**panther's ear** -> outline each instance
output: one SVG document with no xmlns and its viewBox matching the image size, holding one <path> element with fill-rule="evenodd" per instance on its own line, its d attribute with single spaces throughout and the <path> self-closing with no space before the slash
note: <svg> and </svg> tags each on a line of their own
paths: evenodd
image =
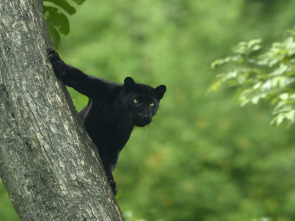
<svg viewBox="0 0 295 221">
<path fill-rule="evenodd" d="M 155 91 L 156 95 L 158 99 L 162 99 L 163 96 L 166 90 L 166 86 L 165 85 L 161 85 L 157 87 L 156 86 Z"/>
<path fill-rule="evenodd" d="M 131 89 L 132 89 L 135 84 L 135 81 L 130 77 L 126 77 L 124 81 L 124 86 L 127 91 Z"/>
</svg>

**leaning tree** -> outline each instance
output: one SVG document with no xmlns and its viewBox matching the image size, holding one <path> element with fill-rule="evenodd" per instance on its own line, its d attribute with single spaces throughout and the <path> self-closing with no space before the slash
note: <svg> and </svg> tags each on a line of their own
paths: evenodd
<svg viewBox="0 0 295 221">
<path fill-rule="evenodd" d="M 109 220 L 123 220 L 122 214 L 110 189 L 96 148 L 86 133 L 79 119 L 64 86 L 56 79 L 51 66 L 47 58 L 46 49 L 52 46 L 43 16 L 43 0 L 0 0 L 0 175 L 13 205 L 21 220 Z"/>
</svg>

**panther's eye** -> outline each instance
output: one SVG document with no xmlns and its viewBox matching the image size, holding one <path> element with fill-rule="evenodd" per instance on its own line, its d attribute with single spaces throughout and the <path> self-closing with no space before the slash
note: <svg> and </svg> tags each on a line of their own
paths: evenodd
<svg viewBox="0 0 295 221">
<path fill-rule="evenodd" d="M 134 99 L 133 102 L 136 104 L 139 102 L 138 99 Z"/>
<path fill-rule="evenodd" d="M 151 102 L 150 105 L 152 107 L 156 104 L 153 102 Z"/>
</svg>

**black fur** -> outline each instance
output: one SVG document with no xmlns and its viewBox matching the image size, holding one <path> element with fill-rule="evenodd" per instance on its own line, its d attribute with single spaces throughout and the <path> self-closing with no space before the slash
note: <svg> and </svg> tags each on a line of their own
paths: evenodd
<svg viewBox="0 0 295 221">
<path fill-rule="evenodd" d="M 71 66 L 64 63 L 53 49 L 48 49 L 48 56 L 56 75 L 62 80 L 65 85 L 72 87 L 79 92 L 87 96 L 89 99 L 87 106 L 78 114 L 83 122 L 88 133 L 97 147 L 104 166 L 105 171 L 112 189 L 116 196 L 117 191 L 116 186 L 112 173 L 116 166 L 120 152 L 129 139 L 134 126 L 142 127 L 148 124 L 152 121 L 152 117 L 156 114 L 159 107 L 159 103 L 167 89 L 163 84 L 155 89 L 147 85 L 135 83 L 131 77 L 127 77 L 124 81 L 124 84 L 119 84 L 84 74 L 83 72 Z"/>
</svg>

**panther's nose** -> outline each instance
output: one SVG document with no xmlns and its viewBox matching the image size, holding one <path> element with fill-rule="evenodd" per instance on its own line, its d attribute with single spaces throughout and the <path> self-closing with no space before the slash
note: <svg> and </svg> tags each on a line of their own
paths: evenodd
<svg viewBox="0 0 295 221">
<path fill-rule="evenodd" d="M 146 120 L 149 119 L 149 115 L 147 114 L 138 113 L 138 117 L 139 117 Z"/>
<path fill-rule="evenodd" d="M 152 119 L 151 115 L 150 117 L 149 114 L 142 113 L 138 113 L 135 117 L 134 119 L 134 123 L 136 126 L 143 127 L 149 124 L 150 122 L 151 124 Z"/>
</svg>

